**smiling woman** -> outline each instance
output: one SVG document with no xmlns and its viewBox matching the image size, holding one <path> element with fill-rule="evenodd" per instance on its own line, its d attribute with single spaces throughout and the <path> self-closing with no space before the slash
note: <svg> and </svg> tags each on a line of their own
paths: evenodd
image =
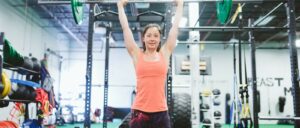
<svg viewBox="0 0 300 128">
<path fill-rule="evenodd" d="M 160 35 L 162 34 L 160 26 L 157 24 L 148 24 L 147 27 L 146 25 L 142 34 L 143 40 L 143 50 L 146 51 L 146 47 L 152 48 L 156 48 L 157 53 L 160 50 L 161 46 Z M 147 47 L 146 45 L 147 42 Z"/>
<path fill-rule="evenodd" d="M 165 86 L 168 67 L 169 63 L 169 59 L 172 52 L 176 46 L 176 41 L 178 33 L 179 22 L 182 16 L 183 6 L 183 0 L 175 0 L 177 7 L 174 21 L 170 30 L 168 38 L 162 47 L 161 44 L 161 36 L 162 32 L 159 25 L 155 24 L 148 24 L 142 33 L 142 37 L 143 49 L 140 49 L 137 45 L 133 37 L 133 35 L 128 23 L 127 17 L 124 10 L 124 6 L 127 4 L 128 0 L 120 0 L 118 3 L 119 18 L 124 34 L 124 39 L 125 45 L 131 57 L 132 57 L 135 68 L 137 80 L 137 91 L 135 100 L 132 106 L 132 116 L 131 120 L 129 124 L 131 128 L 141 128 L 156 127 L 171 128 L 170 122 L 170 118 L 168 114 L 168 110 L 165 93 Z"/>
<path fill-rule="evenodd" d="M 42 125 L 46 127 L 65 124 L 59 127 L 112 128 L 133 128 L 145 128 L 149 127 L 160 128 L 170 128 L 170 121 L 173 128 L 230 127 L 229 125 L 222 125 L 226 122 L 232 126 L 245 127 L 252 119 L 254 127 L 264 127 L 283 128 L 283 125 L 260 125 L 265 123 L 270 124 L 277 124 L 277 121 L 268 121 L 276 119 L 280 123 L 294 122 L 290 127 L 300 126 L 300 115 L 300 99 L 298 57 L 300 48 L 296 48 L 295 42 L 299 45 L 300 17 L 300 0 L 127 0 L 0 0 L 0 42 L 2 49 L 2 65 L 0 59 L 0 71 L 7 73 L 0 84 L 0 123 L 10 119 L 22 127 L 23 123 L 29 123 L 38 118 L 41 112 L 50 113 L 50 102 L 53 109 L 51 116 L 46 117 Z M 48 100 L 37 106 L 35 102 L 40 102 L 41 98 L 34 97 L 34 92 L 40 89 L 36 83 L 40 78 L 44 82 L 38 82 L 47 93 Z M 20 55 L 7 58 L 7 40 Z M 16 92 L 17 82 L 31 84 L 36 87 L 19 87 Z M 47 67 L 48 77 L 44 77 L 46 71 L 38 69 L 40 62 L 42 66 Z M 20 112 L 13 113 L 19 107 L 21 112 L 25 112 L 24 117 L 17 118 Z M 25 109 L 19 105 L 11 105 L 11 102 L 24 102 Z M 5 83 L 4 78 L 13 82 L 11 86 Z M 214 89 L 220 90 L 221 94 L 212 93 Z M 24 62 L 15 62 L 24 59 L 27 63 L 21 68 Z M 33 68 L 34 72 L 27 72 L 28 68 Z M 20 100 L 15 94 L 22 95 Z M 15 79 L 17 77 L 26 82 Z M 287 119 L 284 115 L 291 115 Z"/>
</svg>

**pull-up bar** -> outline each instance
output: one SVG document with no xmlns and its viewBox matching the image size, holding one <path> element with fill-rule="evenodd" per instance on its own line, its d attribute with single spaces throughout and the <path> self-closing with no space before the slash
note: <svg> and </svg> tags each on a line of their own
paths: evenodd
<svg viewBox="0 0 300 128">
<path fill-rule="evenodd" d="M 113 4 L 114 2 L 115 4 L 120 0 L 81 0 L 61 1 L 53 1 L 39 0 L 38 3 L 41 4 L 66 4 L 71 3 L 71 6 L 73 14 L 76 24 L 81 24 L 83 20 L 83 12 L 84 14 L 83 8 L 83 4 L 90 4 L 94 3 L 101 4 L 109 3 Z M 183 0 L 183 2 L 216 2 L 217 14 L 219 21 L 223 24 L 227 21 L 231 11 L 232 4 L 232 0 Z M 128 0 L 128 3 L 170 3 L 174 2 L 174 0 Z M 235 0 L 235 2 L 261 2 L 264 0 Z"/>
</svg>

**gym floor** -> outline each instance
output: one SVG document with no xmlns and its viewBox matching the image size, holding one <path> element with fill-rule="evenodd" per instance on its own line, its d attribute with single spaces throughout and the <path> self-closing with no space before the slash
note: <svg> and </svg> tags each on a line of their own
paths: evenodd
<svg viewBox="0 0 300 128">
<path fill-rule="evenodd" d="M 294 125 L 284 125 L 268 124 L 260 124 L 259 127 L 262 128 L 294 128 Z M 83 124 L 67 124 L 63 126 L 57 126 L 57 128 L 83 128 Z M 120 124 L 120 122 L 116 122 L 118 123 L 108 123 L 108 128 L 118 128 L 118 127 Z M 102 123 L 96 123 L 98 124 L 93 124 L 92 123 L 91 128 L 102 128 Z M 230 125 L 223 125 L 222 128 L 230 128 Z M 203 126 L 198 127 L 200 128 Z"/>
</svg>

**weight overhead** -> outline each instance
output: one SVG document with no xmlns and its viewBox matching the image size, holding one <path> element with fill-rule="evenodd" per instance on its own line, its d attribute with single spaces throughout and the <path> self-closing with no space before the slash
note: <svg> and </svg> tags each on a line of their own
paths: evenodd
<svg viewBox="0 0 300 128">
<path fill-rule="evenodd" d="M 83 19 L 83 4 L 88 3 L 94 3 L 92 2 L 101 3 L 117 3 L 117 0 L 116 1 L 112 0 L 105 0 L 89 1 L 71 0 L 71 5 L 73 16 L 75 20 L 75 23 L 79 25 L 82 23 Z M 219 21 L 223 24 L 227 21 L 231 11 L 232 4 L 232 0 L 216 0 L 217 2 L 216 6 L 217 8 L 217 16 Z M 173 0 L 131 0 L 127 2 L 136 3 L 146 3 L 144 2 L 151 3 L 162 3 L 173 2 Z M 186 0 L 183 2 L 203 2 L 200 0 Z"/>
<path fill-rule="evenodd" d="M 216 5 L 217 9 L 217 14 L 218 20 L 219 20 L 221 24 L 225 24 L 228 20 L 228 18 L 230 14 L 232 6 L 232 0 L 222 0 L 218 1 Z"/>
<path fill-rule="evenodd" d="M 71 0 L 71 6 L 74 19 L 76 24 L 80 25 L 82 23 L 83 19 L 83 4 L 78 0 Z"/>
</svg>

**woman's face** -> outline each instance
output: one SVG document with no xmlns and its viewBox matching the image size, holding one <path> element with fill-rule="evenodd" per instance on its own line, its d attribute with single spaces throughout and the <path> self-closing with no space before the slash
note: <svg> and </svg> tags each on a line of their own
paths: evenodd
<svg viewBox="0 0 300 128">
<path fill-rule="evenodd" d="M 149 28 L 148 28 L 143 38 L 143 41 L 145 44 L 146 49 L 151 50 L 156 50 L 158 48 L 160 41 L 160 35 L 159 31 L 157 27 L 151 27 Z"/>
</svg>

